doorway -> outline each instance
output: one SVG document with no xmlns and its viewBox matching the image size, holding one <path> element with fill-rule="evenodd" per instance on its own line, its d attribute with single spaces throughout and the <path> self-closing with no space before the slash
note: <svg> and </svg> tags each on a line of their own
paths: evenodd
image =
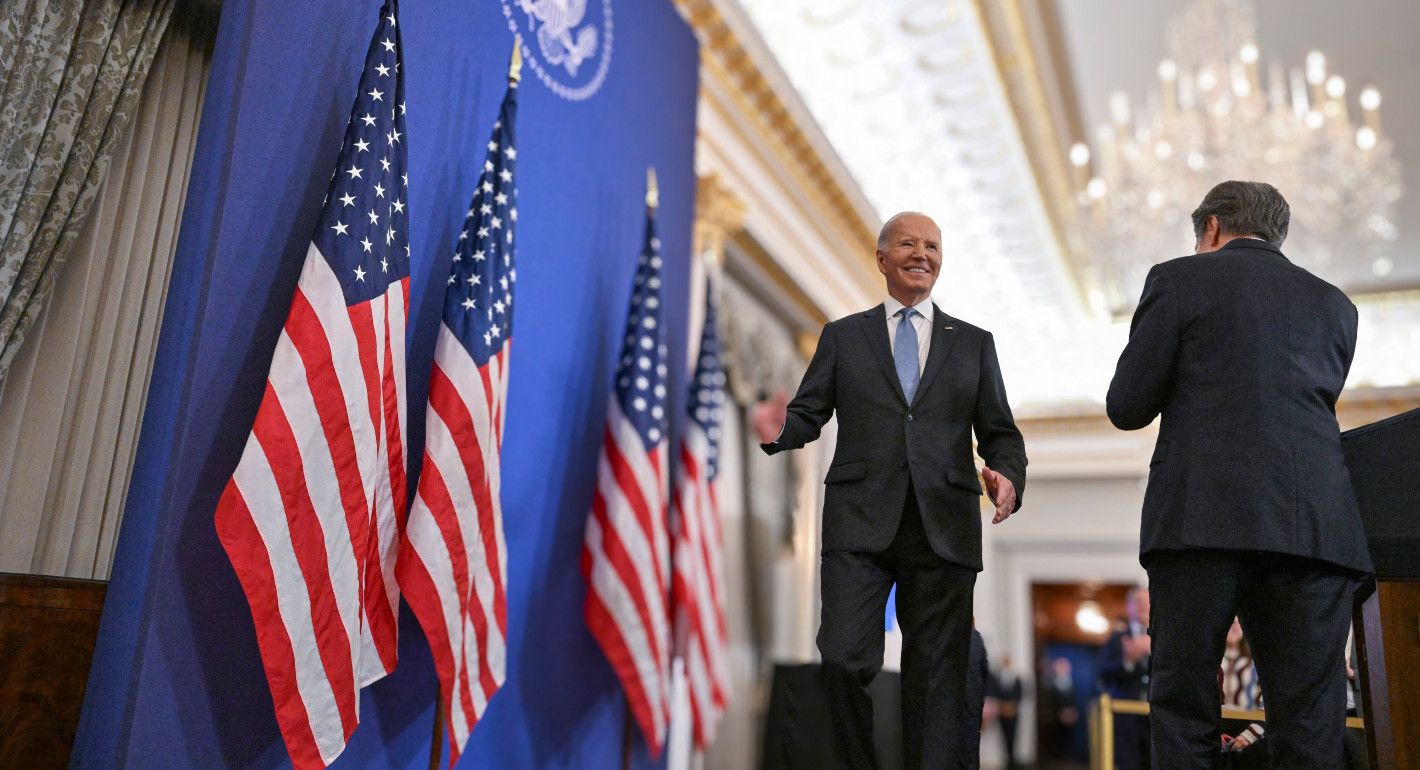
<svg viewBox="0 0 1420 770">
<path fill-rule="evenodd" d="M 1101 648 L 1111 632 L 1125 620 L 1125 597 L 1132 583 L 1076 582 L 1037 582 L 1030 585 L 1035 677 L 1037 684 L 1037 755 L 1040 768 L 1055 768 L 1061 770 L 1082 770 L 1089 767 L 1088 717 L 1091 703 L 1099 696 L 1099 656 Z"/>
</svg>

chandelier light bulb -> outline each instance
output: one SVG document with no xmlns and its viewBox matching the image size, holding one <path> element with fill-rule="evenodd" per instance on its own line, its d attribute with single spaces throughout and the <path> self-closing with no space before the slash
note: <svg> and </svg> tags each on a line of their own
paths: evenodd
<svg viewBox="0 0 1420 770">
<path fill-rule="evenodd" d="M 1306 61 L 1306 78 L 1309 83 L 1314 86 L 1318 86 L 1322 85 L 1326 78 L 1326 62 L 1324 54 L 1317 50 L 1313 50 L 1307 54 Z"/>
<path fill-rule="evenodd" d="M 1072 166 L 1069 177 L 1084 261 L 1099 283 L 1091 307 L 1103 304 L 1112 316 L 1124 315 L 1133 309 L 1130 299 L 1138 296 L 1147 254 L 1167 253 L 1177 247 L 1176 237 L 1203 186 L 1222 174 L 1236 178 L 1266 178 L 1296 196 L 1295 209 L 1328 212 L 1295 232 L 1295 251 L 1306 255 L 1307 267 L 1335 277 L 1343 252 L 1367 254 L 1355 267 L 1378 275 L 1395 269 L 1386 259 L 1400 260 L 1390 249 L 1398 234 L 1395 206 L 1402 190 L 1395 146 L 1383 130 L 1379 88 L 1335 67 L 1320 50 L 1300 49 L 1289 67 L 1272 58 L 1264 67 L 1251 14 L 1261 0 L 1180 0 L 1189 9 L 1170 18 L 1166 46 L 1154 61 L 1157 71 L 1144 92 L 1115 93 L 1107 102 L 1111 113 L 1101 121 L 1099 142 L 1091 132 L 1085 147 L 1063 145 Z M 1231 34 L 1221 46 L 1189 47 L 1185 41 L 1216 38 L 1220 18 Z"/>
<path fill-rule="evenodd" d="M 1069 154 L 1069 159 L 1072 165 L 1078 168 L 1082 168 L 1088 164 L 1090 157 L 1090 151 L 1088 146 L 1081 142 L 1077 142 L 1071 148 Z"/>
<path fill-rule="evenodd" d="M 1357 130 L 1356 137 L 1356 143 L 1358 148 L 1364 151 L 1370 151 L 1376 147 L 1378 140 L 1377 132 L 1369 126 L 1363 126 Z"/>
<path fill-rule="evenodd" d="M 1393 269 L 1393 264 L 1391 260 L 1385 257 L 1380 257 L 1375 259 L 1372 265 L 1372 270 L 1375 275 L 1383 278 L 1389 275 Z"/>
<path fill-rule="evenodd" d="M 1217 84 L 1217 75 L 1210 69 L 1205 68 L 1198 73 L 1197 80 L 1198 89 L 1202 92 L 1206 93 L 1211 91 Z"/>
<path fill-rule="evenodd" d="M 1122 125 L 1128 124 L 1130 120 L 1130 110 L 1127 96 L 1123 92 L 1117 91 L 1110 96 L 1110 108 L 1113 121 L 1117 124 Z"/>
</svg>

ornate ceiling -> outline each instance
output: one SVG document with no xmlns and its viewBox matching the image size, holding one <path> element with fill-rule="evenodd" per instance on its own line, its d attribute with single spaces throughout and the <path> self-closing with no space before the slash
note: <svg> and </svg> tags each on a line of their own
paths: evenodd
<svg viewBox="0 0 1420 770">
<path fill-rule="evenodd" d="M 925 211 L 941 224 L 947 254 L 936 297 L 946 311 L 994 331 L 1013 401 L 1036 413 L 1100 403 L 1127 332 L 1127 323 L 1098 314 L 1083 301 L 1090 291 L 1077 268 L 1080 238 L 1071 209 L 1076 181 L 1065 154 L 1094 113 L 1079 104 L 1075 80 L 1090 79 L 1078 92 L 1092 94 L 1112 68 L 1099 66 L 1111 56 L 1107 21 L 1063 13 L 1072 4 L 1035 0 L 739 0 L 747 14 L 839 156 L 881 218 L 906 209 Z M 1350 384 L 1355 387 L 1420 385 L 1420 294 L 1403 285 L 1379 285 L 1356 298 L 1362 314 L 1362 338 Z M 1159 13 L 1156 29 L 1129 30 L 1130 37 L 1158 38 L 1158 47 L 1132 45 L 1133 53 L 1161 50 L 1167 13 Z M 1120 60 L 1114 68 L 1140 66 L 1146 79 L 1158 63 Z M 1140 80 L 1136 73 L 1118 78 L 1122 85 Z M 1406 95 L 1387 95 L 1387 110 Z M 1077 29 L 1065 35 L 1061 18 Z M 1090 47 L 1073 53 L 1070 44 Z"/>
</svg>

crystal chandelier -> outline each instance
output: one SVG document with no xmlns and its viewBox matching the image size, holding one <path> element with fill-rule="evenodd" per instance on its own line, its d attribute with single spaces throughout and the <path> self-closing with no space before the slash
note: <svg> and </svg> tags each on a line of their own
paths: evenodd
<svg viewBox="0 0 1420 770">
<path fill-rule="evenodd" d="M 1168 22 L 1168 57 L 1158 65 L 1159 88 L 1135 111 L 1123 93 L 1115 93 L 1110 101 L 1111 122 L 1100 127 L 1093 150 L 1082 143 L 1071 147 L 1070 160 L 1076 172 L 1080 240 L 1072 244 L 1083 257 L 1084 282 L 1094 309 L 1118 317 L 1131 312 L 1149 268 L 1156 262 L 1191 253 L 1193 244 L 1190 214 L 1213 184 L 1230 179 L 1265 181 L 1275 185 L 1290 202 L 1293 217 L 1284 249 L 1292 260 L 1336 281 L 1336 266 L 1347 260 L 1366 259 L 1377 277 L 1390 273 L 1389 249 L 1397 234 L 1393 209 L 1402 192 L 1398 167 L 1390 141 L 1380 132 L 1380 93 L 1373 87 L 1362 88 L 1353 111 L 1343 77 L 1328 73 L 1324 55 L 1316 50 L 1307 55 L 1304 67 L 1288 70 L 1272 62 L 1262 78 L 1254 9 L 1246 0 L 1197 0 Z"/>
</svg>

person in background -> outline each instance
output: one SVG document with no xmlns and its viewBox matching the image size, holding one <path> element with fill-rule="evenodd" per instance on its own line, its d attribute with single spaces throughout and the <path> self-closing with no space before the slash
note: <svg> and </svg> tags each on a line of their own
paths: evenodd
<svg viewBox="0 0 1420 770">
<path fill-rule="evenodd" d="M 1113 630 L 1100 651 L 1100 689 L 1116 699 L 1148 701 L 1152 644 L 1148 631 L 1151 618 L 1150 596 L 1147 588 L 1133 587 L 1126 596 L 1126 619 Z M 1121 770 L 1136 770 L 1150 767 L 1149 734 L 1149 716 L 1119 714 L 1114 717 L 1114 754 L 1117 767 Z"/>
<path fill-rule="evenodd" d="M 1219 672 L 1221 704 L 1224 708 L 1251 710 L 1262 708 L 1260 684 L 1254 664 L 1239 621 L 1235 618 L 1228 632 L 1225 651 Z M 1265 734 L 1265 723 L 1255 722 L 1249 724 L 1235 736 L 1224 735 L 1223 751 L 1237 754 L 1249 749 L 1249 756 L 1256 753 L 1265 768 L 1266 751 L 1254 747 L 1261 742 Z M 1237 768 L 1249 767 L 1248 762 L 1234 763 Z"/>
<path fill-rule="evenodd" d="M 1222 705 L 1229 707 L 1246 710 L 1261 709 L 1262 705 L 1259 679 L 1245 638 L 1240 624 L 1235 618 L 1228 633 L 1225 652 L 1221 665 L 1222 688 Z"/>
<path fill-rule="evenodd" d="M 1079 712 L 1076 703 L 1076 694 L 1071 663 L 1067 658 L 1059 657 L 1050 662 L 1048 671 L 1040 688 L 1044 721 L 1042 733 L 1046 739 L 1042 743 L 1050 757 L 1068 760 L 1074 757 L 1074 730 L 1079 721 Z"/>
<path fill-rule="evenodd" d="M 993 701 L 994 711 L 999 721 L 1007 762 L 1007 769 L 1011 770 L 1017 767 L 1015 748 L 1020 703 L 1023 697 L 1024 689 L 1021 678 L 1012 666 L 1012 657 L 1008 654 L 1002 654 L 999 659 L 999 665 L 989 680 L 988 696 Z"/>
</svg>

